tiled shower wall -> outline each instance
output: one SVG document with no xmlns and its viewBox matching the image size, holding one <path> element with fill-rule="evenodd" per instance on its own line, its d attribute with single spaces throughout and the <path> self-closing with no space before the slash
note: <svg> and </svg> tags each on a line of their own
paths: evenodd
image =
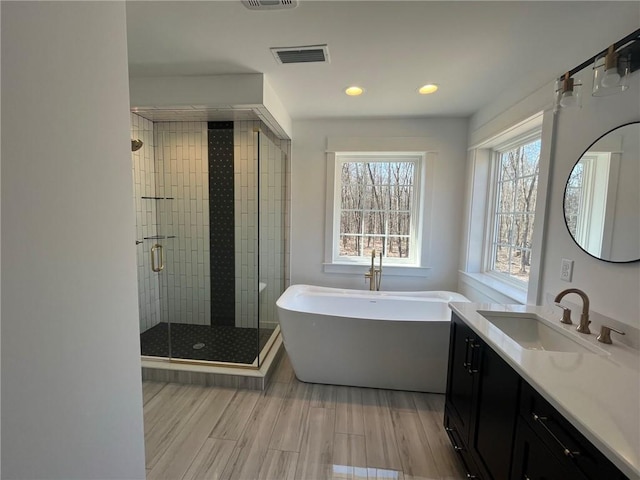
<svg viewBox="0 0 640 480">
<path fill-rule="evenodd" d="M 137 239 L 144 242 L 137 247 L 140 319 L 141 333 L 160 322 L 160 310 L 171 322 L 206 324 L 211 323 L 208 165 L 207 158 L 207 122 L 152 122 L 132 113 L 132 137 L 144 140 L 143 149 L 132 153 L 137 229 Z M 277 324 L 275 302 L 288 283 L 288 234 L 288 210 L 290 203 L 290 192 L 281 174 L 282 167 L 286 169 L 286 179 L 289 175 L 290 141 L 277 139 L 261 121 L 234 121 L 235 258 L 236 326 L 256 328 L 258 310 L 262 325 L 273 329 Z M 261 228 L 261 277 L 257 279 L 257 206 L 257 135 L 254 128 L 260 128 L 263 140 L 262 151 Z M 151 272 L 150 249 L 157 242 L 164 245 L 165 269 L 161 275 Z M 258 298 L 258 280 L 268 285 Z M 160 300 L 160 279 L 168 294 Z M 279 147 L 285 154 L 286 161 L 282 163 L 280 154 L 274 146 Z M 176 237 L 156 240 L 142 238 L 155 236 Z M 142 199 L 144 197 L 169 197 L 161 200 Z"/>
<path fill-rule="evenodd" d="M 235 121 L 234 126 L 234 169 L 235 261 L 235 326 L 257 328 L 258 302 L 257 280 L 258 272 L 258 235 L 257 179 L 256 150 L 255 143 L 256 135 L 252 130 L 260 123 L 249 121 Z"/>
<path fill-rule="evenodd" d="M 158 194 L 168 199 L 159 201 L 160 224 L 164 230 L 157 233 L 171 238 L 161 240 L 165 246 L 165 271 L 160 277 L 162 282 L 166 282 L 166 301 L 161 302 L 163 313 L 170 322 L 207 325 L 211 324 L 209 221 L 209 206 L 207 122 L 156 122 L 155 126 L 156 154 L 157 169 L 162 173 Z"/>
<path fill-rule="evenodd" d="M 275 328 L 277 320 L 275 303 L 286 283 L 284 263 L 286 256 L 285 239 L 283 232 L 287 214 L 286 205 L 287 194 L 285 177 L 289 155 L 290 141 L 277 139 L 261 121 L 238 121 L 234 123 L 235 226 L 236 326 L 257 328 L 257 313 L 260 312 L 260 325 L 269 328 Z M 258 199 L 258 166 L 255 160 L 258 155 L 258 139 L 257 128 L 261 131 L 260 153 L 261 159 L 260 169 L 261 181 Z M 258 257 L 258 204 L 260 208 L 260 244 Z M 258 296 L 259 282 L 267 284 Z M 258 273 L 258 260 L 261 264 Z"/>
<path fill-rule="evenodd" d="M 135 114 L 131 114 L 132 139 L 141 139 L 144 143 L 141 149 L 132 153 L 132 160 L 134 200 L 136 215 L 136 242 L 141 242 L 136 245 L 138 279 L 140 332 L 143 332 L 160 322 L 160 298 L 158 274 L 151 272 L 150 249 L 153 244 L 153 240 L 142 240 L 146 237 L 151 237 L 157 235 L 157 220 L 156 201 L 141 198 L 156 196 L 155 185 L 156 172 L 154 158 L 154 146 L 153 123 Z"/>
</svg>

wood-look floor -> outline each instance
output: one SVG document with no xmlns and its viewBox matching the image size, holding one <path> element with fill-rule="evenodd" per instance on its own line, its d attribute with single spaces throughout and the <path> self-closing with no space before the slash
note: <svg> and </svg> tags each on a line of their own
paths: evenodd
<svg viewBox="0 0 640 480">
<path fill-rule="evenodd" d="M 312 384 L 297 381 L 285 353 L 266 392 L 152 382 L 143 382 L 147 478 L 178 480 L 348 480 L 432 480 L 436 479 L 457 480 L 466 477 L 442 427 L 444 395 Z"/>
</svg>

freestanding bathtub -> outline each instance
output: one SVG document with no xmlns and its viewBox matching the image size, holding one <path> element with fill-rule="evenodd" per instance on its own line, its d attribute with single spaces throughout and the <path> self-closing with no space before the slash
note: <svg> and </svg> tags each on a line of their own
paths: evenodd
<svg viewBox="0 0 640 480">
<path fill-rule="evenodd" d="M 284 343 L 297 378 L 305 382 L 441 393 L 445 392 L 449 342 L 450 318 L 449 301 L 468 301 L 463 295 L 445 291 L 401 292 L 351 290 L 302 285 L 293 285 L 287 289 L 277 301 L 278 314 Z"/>
</svg>

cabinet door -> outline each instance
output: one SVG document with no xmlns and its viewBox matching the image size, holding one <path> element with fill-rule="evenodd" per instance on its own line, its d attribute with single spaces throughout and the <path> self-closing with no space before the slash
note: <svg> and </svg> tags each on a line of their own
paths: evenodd
<svg viewBox="0 0 640 480">
<path fill-rule="evenodd" d="M 549 403 L 527 383 L 523 381 L 520 408 L 520 417 L 541 440 L 545 442 L 550 452 L 557 457 L 557 460 L 566 464 L 568 468 L 581 472 L 584 478 L 591 480 L 612 480 L 626 478 L 604 455 Z M 565 451 L 571 451 L 572 455 L 567 455 Z"/>
<path fill-rule="evenodd" d="M 519 376 L 501 357 L 485 344 L 477 340 L 476 344 L 481 346 L 474 348 L 476 358 L 472 361 L 477 370 L 476 375 L 475 412 L 470 445 L 477 462 L 486 472 L 486 477 L 498 480 L 509 478 L 510 469 L 516 420 L 518 412 Z"/>
<path fill-rule="evenodd" d="M 467 326 L 454 314 L 452 318 L 446 399 L 447 409 L 452 421 L 452 428 L 456 428 L 459 439 L 468 446 L 471 421 L 473 387 L 474 377 L 470 372 L 470 365 L 472 354 L 472 346 L 477 338 L 471 329 Z"/>
<path fill-rule="evenodd" d="M 523 420 L 519 420 L 518 423 L 514 449 L 513 464 L 512 474 L 510 478 L 513 480 L 585 480 L 585 477 L 578 471 L 574 469 L 567 469 L 566 463 L 559 461 Z"/>
</svg>

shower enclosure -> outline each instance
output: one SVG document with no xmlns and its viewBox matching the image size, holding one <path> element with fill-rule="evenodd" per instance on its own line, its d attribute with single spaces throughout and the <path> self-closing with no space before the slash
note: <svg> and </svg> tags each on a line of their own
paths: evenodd
<svg viewBox="0 0 640 480">
<path fill-rule="evenodd" d="M 132 113 L 132 138 L 143 140 L 143 147 L 132 153 L 137 221 L 137 243 L 141 353 L 147 357 L 158 357 L 179 362 L 216 362 L 258 367 L 278 331 L 275 302 L 285 288 L 286 151 L 289 143 L 278 139 L 259 121 L 213 122 L 152 122 Z"/>
</svg>

